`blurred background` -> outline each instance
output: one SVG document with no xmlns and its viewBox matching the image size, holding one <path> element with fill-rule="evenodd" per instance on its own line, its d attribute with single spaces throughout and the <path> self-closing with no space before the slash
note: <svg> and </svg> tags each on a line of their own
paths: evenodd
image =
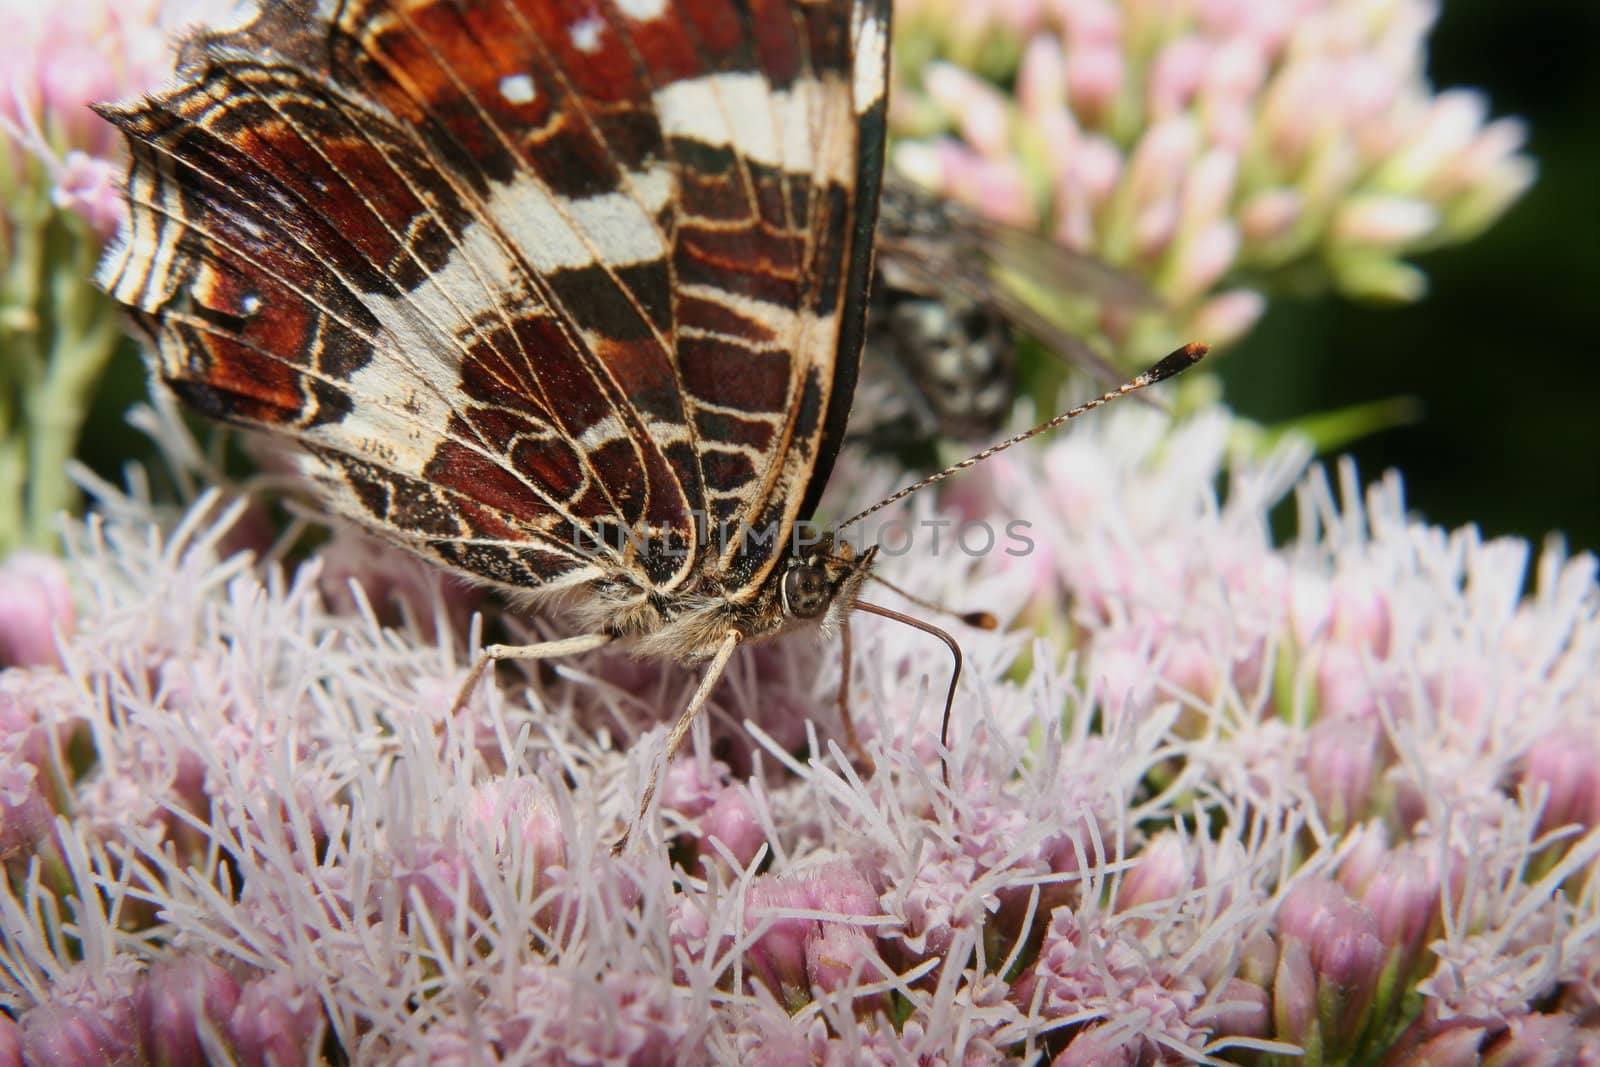
<svg viewBox="0 0 1600 1067">
<path fill-rule="evenodd" d="M 1493 116 L 1520 115 L 1530 131 L 1526 152 L 1539 163 L 1538 181 L 1490 230 L 1466 244 L 1411 258 L 1430 278 L 1429 293 L 1414 305 L 1374 306 L 1328 296 L 1310 301 L 1273 300 L 1260 324 L 1217 365 L 1233 408 L 1266 423 L 1391 397 L 1412 397 L 1420 404 L 1416 422 L 1374 434 L 1350 448 L 1366 482 L 1392 467 L 1403 472 L 1409 505 L 1429 521 L 1449 528 L 1475 521 L 1487 536 L 1516 535 L 1539 542 L 1552 531 L 1564 531 L 1573 550 L 1600 550 L 1600 204 L 1600 5 L 1560 0 L 1507 4 L 1490 0 L 1448 0 L 1431 37 L 1429 68 L 1434 87 L 1474 87 L 1486 93 Z"/>
</svg>

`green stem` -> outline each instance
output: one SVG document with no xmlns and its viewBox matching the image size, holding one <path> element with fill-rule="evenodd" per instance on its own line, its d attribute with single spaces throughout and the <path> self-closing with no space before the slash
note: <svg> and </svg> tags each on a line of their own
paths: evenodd
<svg viewBox="0 0 1600 1067">
<path fill-rule="evenodd" d="M 47 176 L 38 171 L 19 184 L 7 209 L 7 256 L 0 284 L 0 477 L 0 556 L 23 545 L 53 549 L 57 514 L 78 504 L 78 492 L 66 474 L 66 465 L 75 452 L 95 390 L 122 336 L 114 308 L 90 281 L 100 244 L 83 220 L 52 205 Z"/>
<path fill-rule="evenodd" d="M 22 428 L 27 422 L 27 411 L 18 409 L 20 398 L 42 378 L 41 335 L 44 319 L 40 308 L 46 252 L 46 231 L 50 215 L 43 182 L 23 182 L 15 190 L 6 211 L 6 258 L 0 284 L 0 436 L 0 557 L 7 555 L 25 540 L 28 527 L 25 503 L 27 454 Z"/>
<path fill-rule="evenodd" d="M 83 291 L 70 297 L 73 304 L 92 303 L 88 308 L 63 309 L 44 379 L 24 394 L 29 435 L 26 542 L 41 548 L 54 547 L 56 518 L 60 511 L 77 507 L 79 491 L 66 474 L 66 464 L 75 452 L 95 389 L 122 336 L 115 314 L 101 295 L 80 275 L 73 281 Z"/>
</svg>

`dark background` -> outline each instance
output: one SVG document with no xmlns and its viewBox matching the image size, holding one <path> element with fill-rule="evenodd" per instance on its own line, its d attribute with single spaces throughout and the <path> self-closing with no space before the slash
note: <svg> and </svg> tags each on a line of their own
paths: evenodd
<svg viewBox="0 0 1600 1067">
<path fill-rule="evenodd" d="M 1370 436 L 1350 447 L 1365 482 L 1394 467 L 1403 474 L 1409 507 L 1427 521 L 1448 527 L 1476 522 L 1487 536 L 1515 535 L 1541 542 L 1549 532 L 1564 531 L 1573 550 L 1600 550 L 1600 138 L 1600 6 L 1583 0 L 1447 0 L 1430 42 L 1430 78 L 1435 88 L 1474 87 L 1487 94 L 1491 117 L 1522 116 L 1530 130 L 1527 151 L 1539 164 L 1538 181 L 1498 223 L 1471 243 L 1416 258 L 1431 281 L 1429 294 L 1416 304 L 1393 307 L 1358 306 L 1330 297 L 1311 302 L 1275 300 L 1263 323 L 1219 364 L 1229 402 L 1241 413 L 1268 423 L 1379 399 L 1406 396 L 1421 403 L 1418 421 Z"/>
</svg>

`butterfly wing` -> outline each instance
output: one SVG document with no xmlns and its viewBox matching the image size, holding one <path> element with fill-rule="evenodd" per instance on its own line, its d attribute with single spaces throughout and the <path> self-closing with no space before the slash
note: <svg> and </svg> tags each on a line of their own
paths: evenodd
<svg viewBox="0 0 1600 1067">
<path fill-rule="evenodd" d="M 1020 331 L 1110 388 L 1122 381 L 1124 374 L 1082 338 L 1045 313 L 1017 289 L 1017 278 L 1046 293 L 1129 315 L 1160 307 L 1159 298 L 1137 279 L 1090 257 L 1063 247 L 1043 235 L 986 219 L 960 203 L 942 198 L 900 177 L 886 180 L 877 249 L 879 278 L 873 289 L 872 314 L 877 345 L 899 362 L 928 409 L 927 416 L 940 431 L 960 437 L 991 437 L 1010 409 L 1015 389 L 1013 331 Z"/>
<path fill-rule="evenodd" d="M 101 278 L 155 339 L 161 375 L 189 402 L 212 415 L 285 433 L 305 446 L 307 467 L 335 510 L 466 573 L 517 588 L 554 588 L 622 573 L 649 591 L 670 591 L 706 565 L 695 518 L 722 495 L 721 446 L 737 446 L 776 491 L 785 491 L 792 434 L 761 439 L 704 417 L 722 407 L 785 411 L 804 428 L 798 396 L 813 369 L 831 401 L 835 358 L 821 357 L 816 316 L 796 314 L 795 293 L 814 283 L 801 276 L 736 322 L 752 351 L 778 351 L 788 379 L 751 365 L 729 369 L 690 342 L 719 333 L 696 303 L 698 288 L 744 295 L 790 245 L 804 250 L 811 271 L 835 255 L 818 180 L 758 186 L 747 161 L 827 127 L 840 105 L 812 89 L 817 66 L 852 68 L 851 15 L 843 0 L 748 5 L 629 0 L 615 7 L 559 0 L 350 0 L 318 19 L 305 3 L 268 4 L 251 26 L 198 41 L 178 87 L 107 115 L 131 141 L 130 224 Z M 715 177 L 690 139 L 717 148 L 690 104 L 729 102 L 733 78 L 805 84 L 790 107 L 729 111 L 767 140 L 728 146 L 729 164 Z M 826 161 L 853 190 L 858 140 L 846 133 Z M 768 502 L 742 485 L 747 511 Z M 736 221 L 761 208 L 741 234 Z"/>
<path fill-rule="evenodd" d="M 859 362 L 885 138 L 889 14 L 887 0 L 784 5 L 754 2 L 743 16 L 730 9 L 714 16 L 717 23 L 749 17 L 759 63 L 740 57 L 716 73 L 672 86 L 661 114 L 673 133 L 668 147 L 684 161 L 684 203 L 674 252 L 680 317 L 678 354 L 687 398 L 702 449 L 708 524 L 722 531 L 706 576 L 733 599 L 751 599 L 784 554 L 796 520 L 813 512 L 843 438 Z M 730 525 L 754 535 L 725 536 Z M 789 36 L 778 31 L 788 22 L 798 31 Z"/>
</svg>

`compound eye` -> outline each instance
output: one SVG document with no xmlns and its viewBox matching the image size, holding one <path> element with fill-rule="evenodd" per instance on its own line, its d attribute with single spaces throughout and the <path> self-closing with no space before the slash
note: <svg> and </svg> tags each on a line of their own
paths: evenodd
<svg viewBox="0 0 1600 1067">
<path fill-rule="evenodd" d="M 813 618 L 823 613 L 832 597 L 824 574 L 821 568 L 805 564 L 797 564 L 789 569 L 784 577 L 782 590 L 785 610 L 790 615 L 801 618 Z"/>
</svg>

